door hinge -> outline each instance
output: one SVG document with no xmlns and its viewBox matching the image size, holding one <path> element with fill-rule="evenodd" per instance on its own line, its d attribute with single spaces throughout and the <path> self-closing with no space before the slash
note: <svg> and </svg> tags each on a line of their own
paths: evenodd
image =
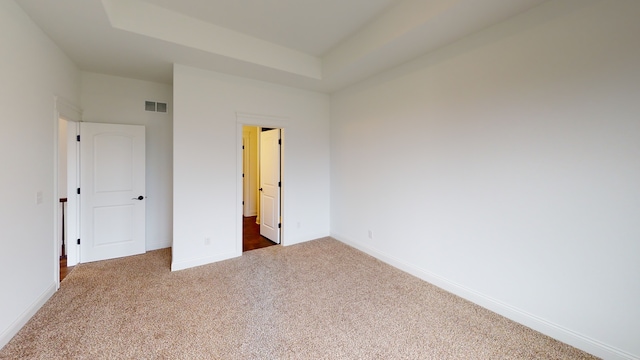
<svg viewBox="0 0 640 360">
<path fill-rule="evenodd" d="M 244 172 L 242 175 L 243 179 L 245 176 Z"/>
<path fill-rule="evenodd" d="M 80 245 L 81 241 L 80 239 L 77 239 L 77 245 Z"/>
<path fill-rule="evenodd" d="M 242 147 L 243 151 L 245 148 L 244 144 Z"/>
<path fill-rule="evenodd" d="M 77 193 L 79 196 L 81 192 L 80 188 L 77 188 Z"/>
<path fill-rule="evenodd" d="M 245 205 L 245 203 L 246 202 L 242 201 L 242 205 Z"/>
<path fill-rule="evenodd" d="M 281 227 L 281 223 L 279 223 L 278 226 L 279 230 Z"/>
<path fill-rule="evenodd" d="M 278 144 L 281 145 L 281 139 L 278 139 Z"/>
<path fill-rule="evenodd" d="M 79 143 L 80 139 L 80 135 L 77 135 L 76 139 Z"/>
<path fill-rule="evenodd" d="M 278 187 L 281 187 L 281 182 L 278 182 Z"/>
</svg>

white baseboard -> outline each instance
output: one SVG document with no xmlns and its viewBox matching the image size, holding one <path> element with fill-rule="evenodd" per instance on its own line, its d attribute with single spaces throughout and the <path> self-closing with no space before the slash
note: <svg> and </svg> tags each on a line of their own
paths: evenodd
<svg viewBox="0 0 640 360">
<path fill-rule="evenodd" d="M 172 246 L 172 242 L 171 240 L 167 240 L 165 241 L 161 241 L 147 242 L 146 245 L 146 251 L 150 251 L 162 249 L 171 247 Z"/>
<path fill-rule="evenodd" d="M 233 251 L 234 252 L 223 253 L 210 256 L 178 261 L 172 261 L 171 267 L 171 271 L 177 271 L 195 267 L 210 264 L 216 262 L 225 260 L 241 256 L 242 253 L 238 254 L 237 252 Z"/>
<path fill-rule="evenodd" d="M 640 356 L 634 355 L 578 333 L 574 331 L 543 319 L 532 314 L 449 280 L 436 274 L 407 263 L 401 260 L 383 253 L 374 248 L 349 239 L 338 234 L 332 234 L 331 237 L 368 254 L 392 266 L 430 283 L 514 321 L 524 325 L 560 341 L 604 359 L 627 360 L 640 360 Z"/>
<path fill-rule="evenodd" d="M 304 238 L 291 240 L 292 239 L 285 238 L 283 242 L 282 241 L 282 246 L 290 246 L 303 243 L 320 239 L 330 237 L 330 235 L 326 234 L 315 234 L 317 235 L 305 236 Z"/>
<path fill-rule="evenodd" d="M 56 285 L 57 284 L 53 283 L 21 314 L 18 317 L 11 325 L 0 334 L 0 349 L 6 345 L 18 332 L 28 321 L 48 300 L 56 291 Z"/>
</svg>

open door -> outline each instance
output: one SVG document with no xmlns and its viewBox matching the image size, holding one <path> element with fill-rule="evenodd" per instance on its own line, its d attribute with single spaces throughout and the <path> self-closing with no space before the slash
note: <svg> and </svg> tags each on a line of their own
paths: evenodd
<svg viewBox="0 0 640 360">
<path fill-rule="evenodd" d="M 145 235 L 145 126 L 89 123 L 80 123 L 80 233 L 81 263 L 134 255 L 144 253 L 146 248 Z"/>
<path fill-rule="evenodd" d="M 272 129 L 268 130 L 263 130 L 260 134 L 260 220 L 260 234 L 275 243 L 280 245 L 280 186 L 281 188 L 280 169 L 280 148 L 281 144 L 280 135 L 280 129 Z"/>
</svg>

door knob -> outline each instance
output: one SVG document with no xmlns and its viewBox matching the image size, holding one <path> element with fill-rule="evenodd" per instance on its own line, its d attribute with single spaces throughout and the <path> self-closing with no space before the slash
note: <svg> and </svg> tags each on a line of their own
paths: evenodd
<svg viewBox="0 0 640 360">
<path fill-rule="evenodd" d="M 136 198 L 132 198 L 132 200 L 143 200 L 144 198 L 145 197 L 141 195 Z"/>
<path fill-rule="evenodd" d="M 259 191 L 263 191 L 263 188 L 259 188 Z"/>
</svg>

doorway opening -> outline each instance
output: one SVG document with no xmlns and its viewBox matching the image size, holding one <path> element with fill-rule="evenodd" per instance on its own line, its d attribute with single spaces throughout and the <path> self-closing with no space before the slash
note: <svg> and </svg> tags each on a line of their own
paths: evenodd
<svg viewBox="0 0 640 360">
<path fill-rule="evenodd" d="M 59 225 L 57 237 L 57 247 L 59 250 L 59 281 L 63 280 L 73 268 L 75 264 L 75 248 L 68 243 L 70 243 L 69 230 L 70 226 L 75 228 L 75 218 L 70 215 L 68 208 L 68 178 L 69 176 L 68 165 L 75 166 L 75 162 L 68 160 L 70 153 L 75 154 L 67 149 L 74 144 L 69 141 L 69 127 L 75 127 L 75 123 L 69 121 L 62 117 L 58 118 L 58 151 L 57 162 L 58 176 L 57 197 L 59 204 L 59 210 L 57 222 Z M 71 248 L 73 255 L 71 256 L 72 260 L 68 265 L 68 249 Z M 75 199 L 71 199 L 73 204 Z"/>
<path fill-rule="evenodd" d="M 146 129 L 142 126 L 79 122 L 79 110 L 72 112 L 61 102 L 57 102 L 58 115 L 55 120 L 54 169 L 54 191 L 56 199 L 54 235 L 57 285 L 64 279 L 76 264 L 80 263 L 143 253 L 146 245 L 144 233 L 144 207 L 142 203 L 144 199 L 145 144 L 144 139 Z M 101 195 L 99 211 L 95 211 L 90 205 L 97 202 L 95 193 Z M 104 203 L 115 195 L 119 204 Z M 135 191 L 135 196 L 129 192 L 121 193 L 130 190 Z M 120 213 L 110 210 L 115 207 Z M 87 156 L 81 157 L 81 150 Z M 83 246 L 79 245 L 84 237 Z M 113 188 L 120 190 L 118 194 Z"/>
<path fill-rule="evenodd" d="M 242 129 L 242 183 L 243 187 L 242 196 L 242 252 L 280 244 L 281 240 L 281 183 L 282 131 L 278 128 L 270 128 L 244 125 Z"/>
<path fill-rule="evenodd" d="M 53 153 L 54 185 L 53 191 L 54 195 L 54 225 L 53 229 L 55 276 L 57 287 L 59 287 L 60 282 L 77 262 L 78 258 L 76 242 L 79 221 L 78 208 L 78 199 L 76 194 L 77 180 L 76 166 L 78 157 L 76 139 L 77 125 L 81 120 L 81 110 L 68 101 L 58 96 L 54 96 L 55 108 L 55 116 L 53 117 L 54 139 Z"/>
</svg>

